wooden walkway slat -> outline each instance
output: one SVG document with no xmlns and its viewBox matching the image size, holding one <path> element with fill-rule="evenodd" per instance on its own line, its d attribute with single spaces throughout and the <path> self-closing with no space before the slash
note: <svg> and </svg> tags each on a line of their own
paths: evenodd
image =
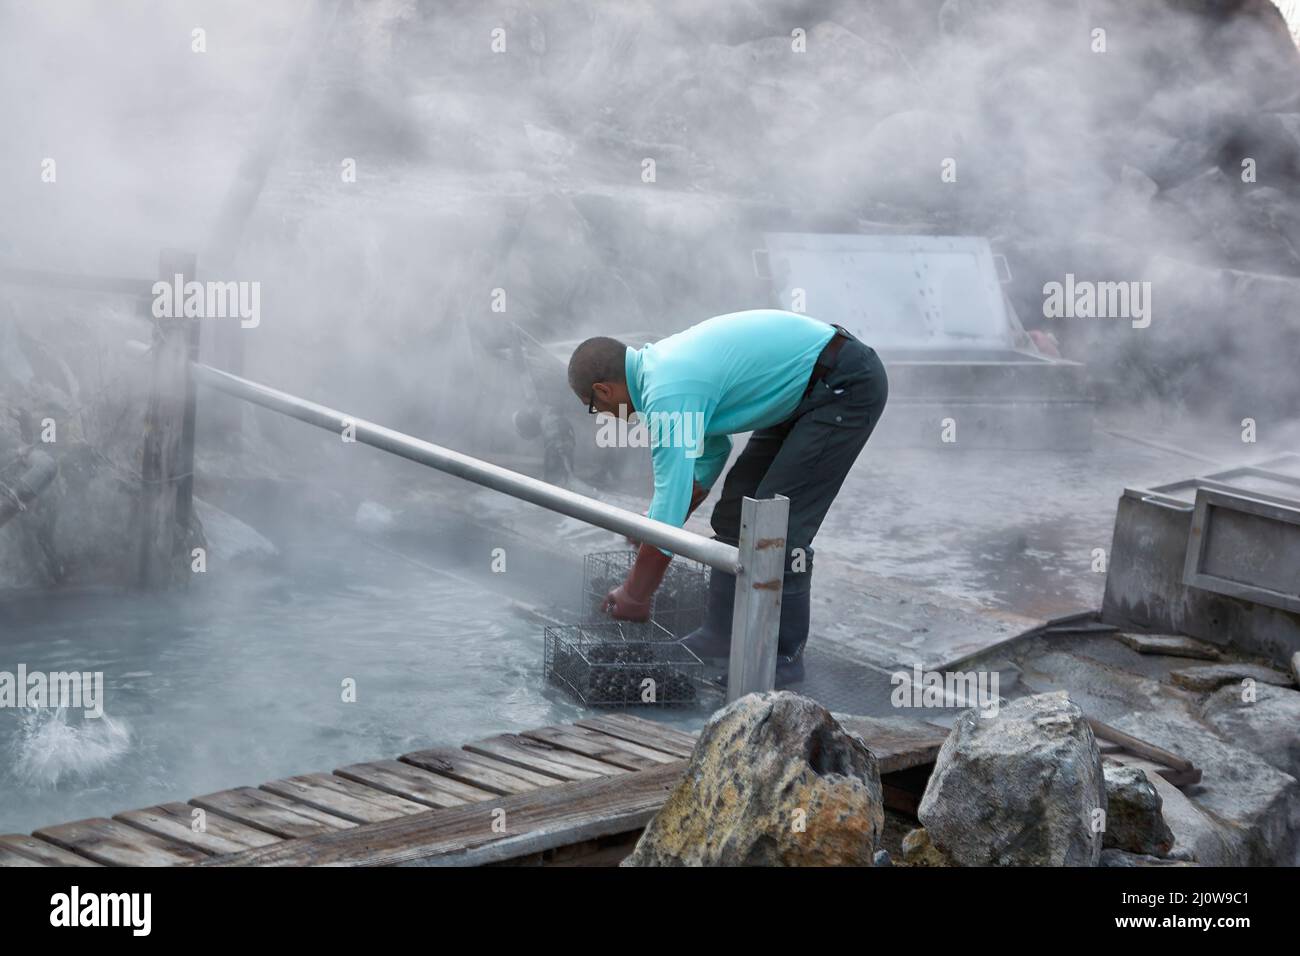
<svg viewBox="0 0 1300 956">
<path fill-rule="evenodd" d="M 480 865 L 616 834 L 630 833 L 642 828 L 659 809 L 679 781 L 686 764 L 682 760 L 650 770 L 547 787 L 502 798 L 493 805 L 468 805 L 422 813 L 212 859 L 206 865 L 229 866 L 256 865 L 300 866 L 309 865 L 390 865 L 413 862 L 447 865 Z M 495 832 L 492 823 L 499 818 L 505 820 L 506 832 Z"/>
<path fill-rule="evenodd" d="M 47 865 L 36 860 L 30 857 L 25 856 L 0 845 L 0 866 L 5 867 L 43 867 Z"/>
<path fill-rule="evenodd" d="M 906 717 L 871 718 L 840 715 L 836 718 L 846 730 L 860 737 L 877 758 L 880 774 L 886 774 L 933 762 L 949 733 L 948 729 L 916 718 Z"/>
<path fill-rule="evenodd" d="M 203 831 L 195 831 L 193 825 L 196 808 L 184 803 L 169 803 L 116 814 L 113 819 L 141 830 L 188 845 L 211 854 L 230 853 L 277 842 L 281 838 L 211 812 L 203 811 Z"/>
<path fill-rule="evenodd" d="M 403 755 L 400 759 L 421 768 L 501 795 L 521 793 L 553 785 L 557 782 L 554 778 L 490 758 L 451 748 L 436 748 Z"/>
<path fill-rule="evenodd" d="M 109 866 L 171 866 L 192 863 L 208 858 L 208 854 L 189 846 L 151 834 L 105 818 L 92 818 L 37 830 L 34 834 L 59 846 Z"/>
<path fill-rule="evenodd" d="M 335 770 L 335 775 L 435 808 L 457 806 L 495 798 L 498 794 L 420 768 L 397 760 L 385 760 L 351 765 Z"/>
<path fill-rule="evenodd" d="M 502 761 L 567 781 L 590 779 L 628 772 L 625 768 L 559 749 L 521 735 L 503 734 L 463 745 L 463 749 L 469 752 L 496 758 Z"/>
<path fill-rule="evenodd" d="M 193 805 L 217 813 L 256 829 L 260 829 L 286 839 L 305 837 L 331 830 L 354 827 L 356 822 L 324 812 L 273 793 L 249 787 L 243 787 L 197 797 L 189 801 Z"/>
<path fill-rule="evenodd" d="M 694 748 L 695 738 L 679 731 L 650 721 L 628 715 L 610 714 L 577 721 L 578 725 L 664 752 L 679 758 L 689 757 Z"/>
<path fill-rule="evenodd" d="M 522 732 L 522 736 L 537 740 L 634 771 L 648 769 L 680 759 L 661 751 L 646 747 L 577 725 L 550 726 Z"/>
<path fill-rule="evenodd" d="M 70 852 L 41 839 L 32 836 L 31 835 L 0 835 L 0 866 L 28 865 L 19 861 L 10 862 L 16 857 L 35 861 L 36 865 L 49 866 L 95 867 L 102 865 L 76 853 Z"/>
<path fill-rule="evenodd" d="M 314 808 L 357 823 L 373 823 L 400 815 L 422 812 L 428 808 L 423 805 L 328 773 L 317 773 L 296 776 L 262 784 L 260 789 L 288 798 Z"/>
</svg>

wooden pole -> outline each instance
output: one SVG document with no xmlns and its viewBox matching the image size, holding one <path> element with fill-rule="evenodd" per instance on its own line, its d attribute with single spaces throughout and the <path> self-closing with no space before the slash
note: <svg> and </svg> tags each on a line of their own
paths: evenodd
<svg viewBox="0 0 1300 956">
<path fill-rule="evenodd" d="M 189 539 L 192 516 L 196 392 L 190 362 L 199 356 L 199 319 L 183 317 L 183 301 L 173 301 L 173 317 L 154 318 L 151 389 L 146 411 L 141 471 L 142 481 L 139 512 L 138 584 L 145 588 L 165 587 L 186 580 L 189 563 L 185 548 Z M 165 249 L 160 258 L 160 279 L 172 285 L 179 274 L 182 285 L 195 277 L 196 263 L 194 254 Z"/>
</svg>

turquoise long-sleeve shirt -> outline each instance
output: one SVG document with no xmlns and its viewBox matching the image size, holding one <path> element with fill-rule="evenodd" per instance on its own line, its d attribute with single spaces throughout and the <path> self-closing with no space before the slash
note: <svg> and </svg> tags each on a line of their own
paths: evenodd
<svg viewBox="0 0 1300 956">
<path fill-rule="evenodd" d="M 648 517 L 679 527 L 686 522 L 694 480 L 707 489 L 715 483 L 732 450 L 730 435 L 773 426 L 789 417 L 801 401 L 818 355 L 835 333 L 831 325 L 806 316 L 779 310 L 752 310 L 717 316 L 641 349 L 627 348 L 625 365 L 628 388 L 634 410 L 649 429 L 655 490 Z"/>
</svg>

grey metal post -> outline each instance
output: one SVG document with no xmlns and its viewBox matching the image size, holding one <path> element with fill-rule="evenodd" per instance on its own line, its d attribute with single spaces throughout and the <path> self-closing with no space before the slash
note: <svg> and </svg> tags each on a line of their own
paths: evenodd
<svg viewBox="0 0 1300 956">
<path fill-rule="evenodd" d="M 151 389 L 145 413 L 139 506 L 138 578 L 140 586 L 157 588 L 188 580 L 188 559 L 183 560 L 191 524 L 196 393 L 191 367 L 198 350 L 198 319 L 181 316 L 154 319 Z M 165 249 L 160 256 L 160 279 L 169 284 L 180 274 L 182 283 L 195 277 L 196 259 L 192 253 Z"/>
<path fill-rule="evenodd" d="M 774 687 L 790 500 L 782 495 L 768 499 L 744 498 L 742 505 L 739 551 L 740 570 L 737 575 L 728 676 L 727 703 L 753 692 L 771 691 Z"/>
</svg>

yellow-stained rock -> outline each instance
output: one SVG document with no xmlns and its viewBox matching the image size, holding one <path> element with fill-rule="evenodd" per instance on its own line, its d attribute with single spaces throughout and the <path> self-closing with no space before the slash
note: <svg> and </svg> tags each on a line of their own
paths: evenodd
<svg viewBox="0 0 1300 956">
<path fill-rule="evenodd" d="M 932 843 L 924 826 L 911 830 L 902 841 L 902 857 L 905 865 L 920 867 L 949 867 L 954 865 L 949 857 Z"/>
<path fill-rule="evenodd" d="M 703 730 L 683 780 L 648 827 L 624 866 L 665 866 L 686 865 L 871 866 L 885 820 L 876 758 L 859 738 L 846 732 L 823 706 L 789 691 L 746 696 L 715 715 Z"/>
</svg>

